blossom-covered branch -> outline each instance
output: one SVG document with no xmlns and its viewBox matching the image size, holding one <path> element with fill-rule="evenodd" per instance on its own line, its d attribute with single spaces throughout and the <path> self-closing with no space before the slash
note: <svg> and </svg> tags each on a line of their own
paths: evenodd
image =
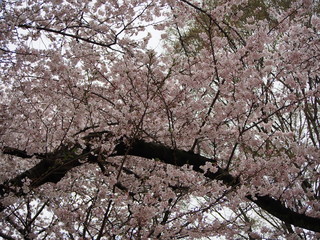
<svg viewBox="0 0 320 240">
<path fill-rule="evenodd" d="M 3 153 L 24 158 L 30 158 L 34 156 L 41 156 L 41 161 L 37 165 L 14 178 L 1 185 L 0 193 L 2 198 L 7 195 L 12 191 L 16 194 L 24 194 L 17 187 L 22 189 L 26 179 L 30 180 L 31 182 L 29 187 L 34 188 L 48 182 L 56 183 L 61 180 L 67 172 L 82 164 L 84 160 L 93 163 L 98 163 L 98 156 L 94 154 L 95 149 L 87 148 L 78 154 L 74 153 L 81 147 L 76 145 L 71 147 L 62 148 L 53 153 L 28 155 L 25 151 L 12 148 L 4 148 Z M 191 152 L 171 148 L 162 144 L 142 141 L 144 140 L 133 140 L 131 144 L 127 144 L 123 141 L 119 142 L 116 146 L 113 153 L 109 157 L 129 155 L 136 156 L 151 160 L 158 159 L 162 162 L 179 167 L 186 165 L 191 166 L 194 171 L 202 173 L 209 179 L 221 181 L 228 186 L 233 187 L 237 187 L 241 185 L 239 179 L 218 166 L 216 161 Z M 284 206 L 282 202 L 267 195 L 262 196 L 256 195 L 247 195 L 246 197 L 264 210 L 283 221 L 298 227 L 301 227 L 316 232 L 320 232 L 320 219 L 308 216 L 301 213 L 297 213 L 289 208 Z M 212 168 L 205 170 L 203 168 L 207 164 L 211 164 Z M 95 136 L 101 136 L 101 132 L 96 134 L 91 134 L 90 137 Z"/>
</svg>

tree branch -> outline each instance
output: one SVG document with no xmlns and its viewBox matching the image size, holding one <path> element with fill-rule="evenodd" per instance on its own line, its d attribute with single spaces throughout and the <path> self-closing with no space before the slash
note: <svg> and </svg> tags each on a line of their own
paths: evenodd
<svg viewBox="0 0 320 240">
<path fill-rule="evenodd" d="M 81 37 L 81 36 L 68 33 L 61 30 L 58 30 L 45 27 L 35 26 L 25 24 L 21 24 L 17 27 L 28 29 L 34 29 L 49 32 L 72 38 L 86 42 L 91 44 L 98 45 L 98 46 L 110 48 L 112 50 L 116 50 L 112 48 L 111 47 L 117 43 L 117 38 L 115 38 L 113 42 L 108 44 L 100 42 L 95 41 L 88 38 Z"/>
<path fill-rule="evenodd" d="M 229 35 L 220 25 L 213 16 L 203 9 L 195 5 L 189 1 L 183 0 L 179 0 L 182 2 L 188 5 L 198 11 L 202 13 L 208 17 L 208 18 L 212 20 L 214 24 L 218 27 L 219 31 L 226 37 L 229 43 L 231 48 L 236 51 L 237 47 L 233 40 Z"/>
<path fill-rule="evenodd" d="M 216 160 L 204 157 L 198 154 L 181 150 L 174 150 L 169 147 L 162 144 L 152 143 L 141 140 L 136 140 L 128 146 L 124 141 L 120 141 L 116 146 L 113 154 L 108 157 L 121 156 L 125 154 L 141 157 L 147 159 L 160 159 L 161 162 L 176 166 L 191 165 L 194 171 L 201 173 L 206 177 L 213 180 L 221 180 L 225 185 L 235 187 L 239 186 L 240 182 L 238 178 L 233 176 L 227 171 L 217 166 Z M 37 187 L 47 182 L 57 182 L 69 171 L 73 168 L 81 165 L 83 161 L 79 161 L 79 159 L 87 158 L 89 162 L 96 162 L 98 157 L 90 154 L 93 150 L 88 143 L 87 147 L 79 156 L 74 153 L 79 147 L 75 146 L 71 148 L 65 148 L 53 153 L 47 154 L 47 158 L 40 160 L 42 161 L 29 170 L 10 180 L 5 183 L 0 185 L 0 200 L 11 191 L 19 195 L 19 191 L 13 191 L 12 186 L 19 187 L 23 187 L 23 181 L 26 177 L 31 180 L 31 187 Z M 320 219 L 295 212 L 289 208 L 285 207 L 282 202 L 267 195 L 263 196 L 251 196 L 249 195 L 245 197 L 256 204 L 261 208 L 279 219 L 289 224 L 316 232 L 320 232 Z M 22 157 L 30 156 L 22 151 L 12 148 L 5 148 L 3 153 Z M 209 169 L 205 172 L 201 167 L 209 162 L 216 166 L 217 171 L 212 173 Z M 44 156 L 40 154 L 38 156 Z"/>
</svg>

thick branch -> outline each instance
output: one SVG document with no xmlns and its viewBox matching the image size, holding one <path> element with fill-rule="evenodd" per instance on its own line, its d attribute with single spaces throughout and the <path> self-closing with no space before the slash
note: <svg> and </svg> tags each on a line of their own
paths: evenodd
<svg viewBox="0 0 320 240">
<path fill-rule="evenodd" d="M 267 196 L 256 196 L 255 198 L 250 196 L 247 196 L 247 198 L 255 203 L 261 208 L 284 222 L 288 224 L 291 224 L 297 227 L 299 227 L 313 231 L 318 232 L 320 232 L 320 219 L 307 216 L 304 214 L 302 214 L 295 212 L 288 208 L 283 205 L 280 200 L 274 199 L 269 196 L 265 195 Z"/>
<path fill-rule="evenodd" d="M 217 171 L 213 173 L 209 171 L 205 172 L 200 167 L 205 165 L 207 162 L 216 163 L 216 161 L 193 153 L 180 150 L 173 150 L 166 146 L 158 144 L 145 142 L 141 140 L 137 140 L 129 149 L 128 154 L 149 159 L 153 159 L 157 158 L 165 163 L 177 166 L 182 166 L 186 164 L 193 166 L 193 170 L 197 172 L 204 173 L 205 176 L 213 180 L 222 180 L 227 186 L 235 186 L 240 184 L 238 179 L 230 174 L 224 169 L 217 167 Z M 284 206 L 280 201 L 268 196 L 255 196 L 253 197 L 248 195 L 247 198 L 255 203 L 264 210 L 281 220 L 287 223 L 316 232 L 320 232 L 320 219 L 307 216 L 304 214 L 299 214 Z M 116 155 L 124 155 L 127 150 L 127 146 L 123 143 L 119 143 L 116 148 Z"/>
<path fill-rule="evenodd" d="M 236 185 L 239 183 L 237 179 L 228 173 L 224 170 L 218 167 L 216 168 L 219 169 L 215 173 L 208 171 L 206 173 L 200 168 L 209 162 L 216 164 L 216 160 L 207 158 L 202 156 L 198 154 L 194 154 L 193 152 L 189 152 L 181 150 L 174 150 L 164 145 L 153 143 L 146 142 L 142 140 L 136 140 L 129 149 L 127 145 L 123 142 L 119 143 L 116 147 L 114 156 L 125 155 L 127 151 L 129 155 L 137 156 L 148 159 L 159 159 L 164 163 L 173 165 L 178 166 L 188 165 L 192 166 L 194 171 L 202 173 L 207 177 L 211 179 L 218 180 L 222 180 L 226 184 L 230 186 Z"/>
<path fill-rule="evenodd" d="M 234 187 L 240 185 L 239 180 L 223 169 L 218 167 L 216 172 L 209 171 L 205 172 L 201 167 L 210 162 L 216 165 L 216 161 L 193 153 L 181 150 L 174 150 L 162 144 L 150 143 L 140 140 L 135 140 L 130 146 L 121 141 L 115 148 L 114 154 L 110 156 L 121 156 L 126 154 L 141 157 L 147 159 L 160 159 L 162 162 L 176 166 L 190 165 L 195 172 L 203 173 L 205 177 L 214 180 L 221 180 L 226 185 Z M 76 147 L 61 149 L 54 153 L 50 154 L 38 164 L 30 170 L 23 173 L 17 177 L 9 181 L 10 185 L 22 186 L 24 177 L 31 179 L 31 186 L 36 187 L 48 182 L 57 182 L 71 169 L 82 164 L 78 159 L 87 158 L 92 162 L 97 161 L 97 157 L 89 154 L 93 151 L 89 146 L 79 155 L 74 154 Z M 281 220 L 292 225 L 320 233 L 320 219 L 307 216 L 304 214 L 299 214 L 284 206 L 282 202 L 269 196 L 249 196 L 248 194 L 247 198 L 269 213 Z M 23 157 L 28 155 L 22 151 L 11 148 L 6 148 L 11 150 L 3 153 Z M 5 184 L 0 185 L 0 198 L 5 196 L 8 192 L 12 190 L 6 182 Z"/>
<path fill-rule="evenodd" d="M 76 149 L 77 151 L 80 147 L 76 145 L 70 148 L 66 147 L 59 148 L 57 151 L 51 153 L 43 154 L 36 154 L 30 155 L 25 151 L 9 147 L 5 147 L 3 150 L 3 154 L 11 155 L 23 158 L 31 158 L 35 156 L 39 159 L 43 159 L 40 162 L 30 169 L 24 172 L 0 185 L 0 199 L 6 196 L 10 193 L 14 193 L 15 195 L 20 196 L 24 194 L 23 189 L 24 183 L 26 179 L 30 179 L 30 188 L 34 188 L 39 186 L 45 183 L 50 182 L 56 183 L 60 181 L 62 177 L 64 177 L 67 172 L 76 167 L 82 165 L 81 160 L 90 158 L 90 153 L 89 149 L 84 149 L 81 154 L 76 154 Z"/>
</svg>

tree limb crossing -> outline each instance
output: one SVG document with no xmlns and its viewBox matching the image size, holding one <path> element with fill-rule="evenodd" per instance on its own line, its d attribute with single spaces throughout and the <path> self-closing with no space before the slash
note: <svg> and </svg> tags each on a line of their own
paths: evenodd
<svg viewBox="0 0 320 240">
<path fill-rule="evenodd" d="M 67 172 L 74 168 L 83 164 L 79 159 L 85 158 L 90 162 L 98 162 L 98 157 L 90 154 L 96 150 L 90 148 L 90 144 L 80 154 L 76 155 L 74 149 L 80 147 L 75 145 L 71 148 L 62 148 L 53 153 L 28 155 L 25 151 L 9 147 L 3 149 L 4 154 L 12 155 L 24 158 L 30 158 L 34 156 L 42 159 L 39 163 L 32 168 L 13 178 L 0 185 L 0 199 L 11 193 L 20 196 L 23 194 L 22 188 L 26 177 L 31 181 L 30 187 L 35 188 L 45 183 L 50 182 L 58 183 L 64 177 Z M 208 179 L 222 181 L 226 186 L 236 187 L 241 185 L 239 179 L 233 176 L 227 171 L 217 166 L 216 160 L 207 158 L 200 155 L 182 150 L 174 150 L 169 147 L 162 144 L 148 142 L 141 140 L 134 140 L 130 145 L 122 141 L 117 144 L 113 153 L 110 157 L 129 155 L 141 157 L 147 159 L 158 159 L 164 163 L 176 166 L 190 165 L 195 172 L 203 173 Z M 320 232 L 320 219 L 298 213 L 288 208 L 279 200 L 275 199 L 268 195 L 261 196 L 255 195 L 256 196 L 247 195 L 246 198 L 253 202 L 261 208 L 282 221 L 311 231 Z M 216 166 L 217 172 L 212 172 L 209 170 L 205 171 L 200 167 L 209 162 Z M 0 211 L 6 209 L 1 205 Z"/>
</svg>

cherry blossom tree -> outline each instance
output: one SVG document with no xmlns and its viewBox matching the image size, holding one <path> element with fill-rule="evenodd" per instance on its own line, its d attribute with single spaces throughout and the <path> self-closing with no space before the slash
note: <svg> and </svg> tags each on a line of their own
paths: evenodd
<svg viewBox="0 0 320 240">
<path fill-rule="evenodd" d="M 317 1 L 297 0 L 278 8 L 273 5 L 264 9 L 268 17 L 246 12 L 247 0 L 218 0 L 214 6 L 207 1 L 185 0 L 111 0 L 79 1 L 73 0 L 9 1 L 3 0 L 0 4 L 1 99 L 0 136 L 1 151 L 0 210 L 0 236 L 4 239 L 183 239 L 217 238 L 236 239 L 318 239 L 320 235 L 320 99 L 320 21 Z M 160 52 L 147 47 L 152 35 L 145 33 L 151 28 L 162 31 L 163 45 Z M 194 26 L 202 26 L 192 42 L 186 37 Z"/>
</svg>

